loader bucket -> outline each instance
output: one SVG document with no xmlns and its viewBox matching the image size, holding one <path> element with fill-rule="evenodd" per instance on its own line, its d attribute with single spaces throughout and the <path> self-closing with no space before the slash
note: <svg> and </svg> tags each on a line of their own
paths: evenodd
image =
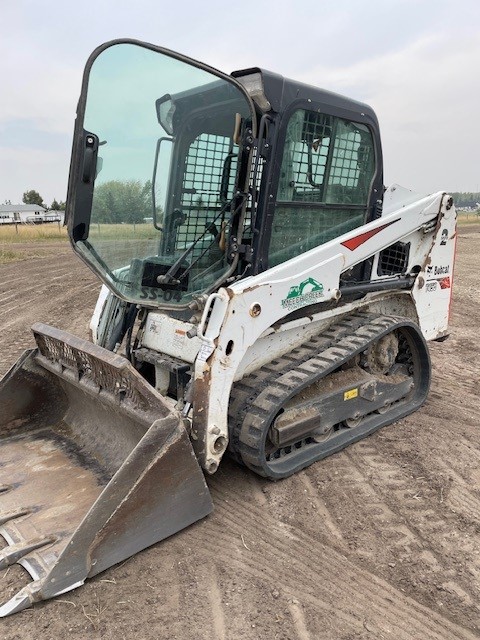
<svg viewBox="0 0 480 640">
<path fill-rule="evenodd" d="M 169 403 L 148 384 L 125 358 L 64 332 L 42 324 L 32 327 L 38 348 L 26 352 L 0 382 L 0 533 L 8 544 L 0 553 L 0 569 L 19 562 L 34 579 L 0 607 L 0 617 L 19 611 L 37 601 L 50 598 L 81 585 L 85 580 L 206 516 L 212 509 L 211 498 L 180 415 Z"/>
</svg>

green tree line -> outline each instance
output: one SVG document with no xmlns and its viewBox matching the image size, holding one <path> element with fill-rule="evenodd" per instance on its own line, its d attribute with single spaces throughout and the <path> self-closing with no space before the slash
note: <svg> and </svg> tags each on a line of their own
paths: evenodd
<svg viewBox="0 0 480 640">
<path fill-rule="evenodd" d="M 113 223 L 124 222 L 128 223 L 141 222 L 144 217 L 152 217 L 151 180 L 143 184 L 139 181 L 132 180 L 126 181 L 113 180 L 96 186 L 94 196 L 94 206 L 93 206 L 95 221 L 103 223 Z M 27 204 L 38 204 L 48 209 L 59 210 L 65 210 L 65 202 L 54 199 L 50 206 L 46 204 L 37 190 L 27 190 L 23 195 L 22 201 Z M 480 192 L 451 192 L 456 208 L 470 207 L 476 209 L 480 200 Z M 4 204 L 11 204 L 9 200 Z"/>
<path fill-rule="evenodd" d="M 27 191 L 23 193 L 22 201 L 26 204 L 38 205 L 50 210 L 64 211 L 67 203 L 60 201 L 59 203 L 55 198 L 49 207 L 47 203 L 45 203 L 42 197 L 38 191 L 32 189 Z M 6 204 L 12 204 L 9 200 Z"/>
<path fill-rule="evenodd" d="M 454 192 L 449 194 L 453 197 L 456 208 L 469 207 L 474 208 L 474 209 L 478 208 L 478 203 L 480 203 L 480 192 Z"/>
<path fill-rule="evenodd" d="M 142 222 L 144 218 L 152 216 L 152 197 L 151 192 L 152 186 L 150 180 L 143 184 L 139 181 L 132 180 L 126 181 L 113 180 L 95 186 L 92 214 L 92 220 L 101 223 L 133 223 Z"/>
<path fill-rule="evenodd" d="M 144 218 L 152 216 L 152 184 L 149 180 L 144 183 L 137 180 L 113 180 L 100 184 L 96 184 L 94 192 L 94 197 L 92 209 L 93 213 L 93 221 L 101 223 L 131 223 L 142 222 Z M 26 204 L 34 204 L 42 206 L 47 209 L 60 210 L 65 210 L 66 203 L 54 199 L 50 206 L 46 204 L 38 191 L 32 189 L 24 192 L 22 200 Z M 161 217 L 161 209 L 156 213 Z M 11 203 L 6 201 L 6 205 Z"/>
</svg>

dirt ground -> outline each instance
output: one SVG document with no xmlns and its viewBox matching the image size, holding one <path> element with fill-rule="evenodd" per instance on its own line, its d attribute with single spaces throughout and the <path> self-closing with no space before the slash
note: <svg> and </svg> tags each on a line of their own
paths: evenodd
<svg viewBox="0 0 480 640">
<path fill-rule="evenodd" d="M 427 404 L 418 412 L 285 481 L 267 482 L 225 460 L 217 474 L 208 480 L 216 507 L 213 515 L 92 580 L 75 591 L 0 621 L 0 639 L 17 640 L 80 638 L 113 640 L 120 637 L 137 640 L 170 639 L 366 640 L 388 638 L 394 640 L 472 639 L 480 637 L 480 349 L 477 336 L 480 325 L 480 226 L 460 228 L 455 279 L 451 337 L 445 342 L 432 344 L 433 384 Z M 48 255 L 0 266 L 0 376 L 31 343 L 29 326 L 38 319 L 85 337 L 99 287 L 97 280 L 65 245 L 41 245 Z M 0 572 L 0 587 L 4 601 L 10 595 L 12 571 L 24 571 L 17 566 Z M 20 248 L 27 256 L 31 248 L 26 244 Z"/>
</svg>

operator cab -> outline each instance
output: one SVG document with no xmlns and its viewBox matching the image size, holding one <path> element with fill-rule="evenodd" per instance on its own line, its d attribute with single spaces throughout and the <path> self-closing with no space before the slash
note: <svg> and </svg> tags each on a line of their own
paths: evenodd
<svg viewBox="0 0 480 640">
<path fill-rule="evenodd" d="M 342 235 L 380 215 L 383 196 L 383 164 L 378 121 L 374 112 L 368 105 L 329 91 L 298 82 L 259 68 L 251 68 L 231 74 L 246 88 L 259 113 L 260 130 L 265 119 L 267 150 L 263 145 L 263 153 L 266 158 L 276 158 L 264 168 L 257 220 L 259 237 L 254 248 L 253 274 L 275 266 Z M 370 278 L 369 265 L 363 265 L 344 275 L 343 280 L 359 280 Z"/>
<path fill-rule="evenodd" d="M 382 191 L 381 151 L 376 116 L 368 106 L 255 68 L 227 75 L 169 51 L 134 41 L 116 41 L 98 48 L 87 63 L 78 111 L 68 201 L 69 232 L 74 248 L 119 298 L 146 307 L 184 309 L 223 284 L 273 267 L 364 224 L 376 214 Z"/>
</svg>

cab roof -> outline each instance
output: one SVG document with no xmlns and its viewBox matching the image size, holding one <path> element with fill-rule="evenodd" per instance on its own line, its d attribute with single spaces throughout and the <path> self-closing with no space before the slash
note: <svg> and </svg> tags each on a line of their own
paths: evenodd
<svg viewBox="0 0 480 640">
<path fill-rule="evenodd" d="M 378 125 L 378 121 L 372 108 L 366 104 L 327 90 L 286 78 L 274 72 L 257 67 L 246 69 L 232 72 L 231 76 L 241 83 L 251 95 L 256 105 L 264 112 L 271 110 L 278 113 L 283 113 L 292 105 L 298 102 L 312 102 L 317 109 L 323 105 L 341 116 L 344 111 L 347 118 L 356 113 L 363 120 L 365 116 L 373 121 Z"/>
</svg>

